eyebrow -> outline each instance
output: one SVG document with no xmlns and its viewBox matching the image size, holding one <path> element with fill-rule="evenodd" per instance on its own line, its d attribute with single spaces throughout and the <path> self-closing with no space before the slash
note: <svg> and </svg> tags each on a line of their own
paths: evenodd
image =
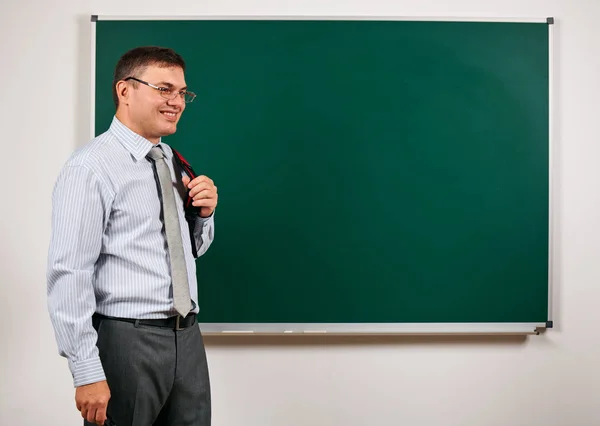
<svg viewBox="0 0 600 426">
<path fill-rule="evenodd" d="M 172 85 L 174 84 L 164 81 L 161 82 L 156 85 L 161 86 L 167 86 L 168 88 L 172 88 L 176 86 Z M 178 90 L 187 90 L 187 88 L 189 87 L 185 86 L 182 88 Z"/>
</svg>

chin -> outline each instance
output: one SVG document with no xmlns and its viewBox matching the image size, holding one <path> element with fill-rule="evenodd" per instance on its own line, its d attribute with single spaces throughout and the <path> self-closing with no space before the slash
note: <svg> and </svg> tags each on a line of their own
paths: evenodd
<svg viewBox="0 0 600 426">
<path fill-rule="evenodd" d="M 177 129 L 177 125 L 175 124 L 171 124 L 173 125 L 165 126 L 161 129 L 162 131 L 161 133 L 165 136 L 167 136 L 175 133 Z"/>
</svg>

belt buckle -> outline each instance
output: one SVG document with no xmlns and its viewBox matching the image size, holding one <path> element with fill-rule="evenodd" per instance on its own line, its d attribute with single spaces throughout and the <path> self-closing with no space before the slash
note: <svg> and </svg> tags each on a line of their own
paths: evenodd
<svg viewBox="0 0 600 426">
<path fill-rule="evenodd" d="M 181 315 L 177 314 L 176 319 L 175 330 L 177 331 L 182 330 L 184 329 L 180 327 L 180 321 Z"/>
</svg>

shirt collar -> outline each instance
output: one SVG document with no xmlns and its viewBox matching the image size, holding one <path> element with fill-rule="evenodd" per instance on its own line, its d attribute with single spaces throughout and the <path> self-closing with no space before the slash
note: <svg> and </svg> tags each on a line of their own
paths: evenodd
<svg viewBox="0 0 600 426">
<path fill-rule="evenodd" d="M 110 128 L 110 131 L 114 134 L 117 139 L 130 153 L 137 161 L 146 157 L 150 150 L 154 145 L 153 143 L 133 131 L 126 126 L 114 115 Z M 162 142 L 160 138 L 158 145 L 163 151 L 167 160 L 171 161 L 173 154 L 170 146 Z"/>
</svg>

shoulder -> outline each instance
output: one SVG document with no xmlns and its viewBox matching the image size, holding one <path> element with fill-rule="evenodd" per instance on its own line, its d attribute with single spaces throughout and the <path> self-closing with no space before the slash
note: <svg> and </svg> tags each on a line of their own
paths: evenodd
<svg viewBox="0 0 600 426">
<path fill-rule="evenodd" d="M 110 184 L 111 164 L 115 164 L 113 160 L 119 149 L 118 144 L 113 135 L 108 131 L 88 141 L 85 145 L 76 149 L 69 157 L 63 166 L 58 177 L 58 181 L 74 178 L 85 179 L 91 179 L 98 182 L 109 190 L 109 192 L 113 192 Z"/>
<path fill-rule="evenodd" d="M 110 159 L 117 147 L 116 141 L 113 135 L 108 131 L 107 131 L 91 140 L 84 145 L 74 151 L 68 159 L 65 165 L 67 167 L 75 167 L 82 166 L 90 169 L 94 171 L 99 171 L 102 167 L 104 163 L 109 163 Z"/>
</svg>

